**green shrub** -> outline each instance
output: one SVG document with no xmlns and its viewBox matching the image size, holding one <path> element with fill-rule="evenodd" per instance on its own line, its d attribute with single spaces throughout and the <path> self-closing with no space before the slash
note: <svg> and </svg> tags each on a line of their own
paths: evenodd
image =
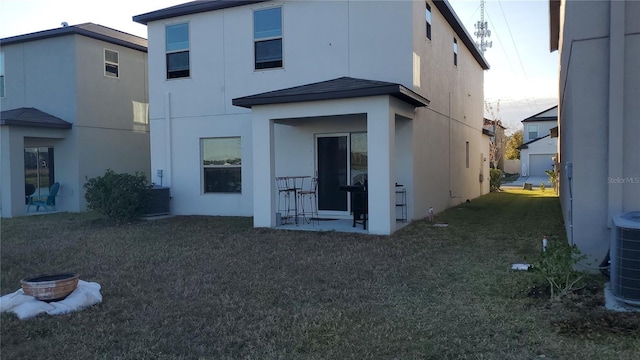
<svg viewBox="0 0 640 360">
<path fill-rule="evenodd" d="M 570 245 L 566 242 L 561 240 L 549 240 L 546 251 L 542 252 L 540 259 L 537 263 L 534 263 L 534 271 L 536 271 L 549 283 L 550 287 L 551 299 L 558 299 L 574 291 L 581 289 L 585 284 L 585 274 L 574 269 L 575 265 L 586 258 L 575 245 Z"/>
<path fill-rule="evenodd" d="M 104 175 L 90 179 L 84 185 L 86 192 L 85 197 L 89 209 L 94 210 L 103 214 L 119 223 L 132 221 L 144 214 L 149 203 L 151 194 L 145 174 L 137 172 L 134 174 L 123 173 L 119 175 L 109 168 Z"/>
<path fill-rule="evenodd" d="M 549 170 L 545 170 L 545 173 L 548 175 L 549 181 L 552 186 L 557 193 L 557 174 L 555 171 Z"/>
<path fill-rule="evenodd" d="M 498 169 L 490 169 L 490 191 L 492 192 L 499 191 L 501 186 L 502 176 L 502 171 Z"/>
</svg>

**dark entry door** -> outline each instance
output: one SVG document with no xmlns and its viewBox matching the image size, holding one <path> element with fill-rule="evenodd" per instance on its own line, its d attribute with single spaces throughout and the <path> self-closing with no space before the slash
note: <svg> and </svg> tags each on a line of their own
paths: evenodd
<svg viewBox="0 0 640 360">
<path fill-rule="evenodd" d="M 317 143 L 318 196 L 318 210 L 329 211 L 348 211 L 347 193 L 343 191 L 339 190 L 339 186 L 348 184 L 347 178 L 348 172 L 348 135 L 327 136 L 317 136 Z"/>
</svg>

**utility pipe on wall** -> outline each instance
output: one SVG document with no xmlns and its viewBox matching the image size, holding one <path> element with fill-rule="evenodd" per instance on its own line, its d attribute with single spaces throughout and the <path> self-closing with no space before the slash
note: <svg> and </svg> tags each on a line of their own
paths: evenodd
<svg viewBox="0 0 640 360">
<path fill-rule="evenodd" d="M 166 142 L 165 147 L 165 159 L 166 173 L 168 176 L 168 186 L 172 186 L 172 138 L 171 129 L 172 125 L 171 116 L 171 93 L 167 92 L 165 95 L 165 138 Z"/>
</svg>

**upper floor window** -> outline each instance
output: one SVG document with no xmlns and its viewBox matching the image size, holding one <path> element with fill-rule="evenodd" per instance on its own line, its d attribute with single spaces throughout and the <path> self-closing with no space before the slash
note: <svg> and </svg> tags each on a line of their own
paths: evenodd
<svg viewBox="0 0 640 360">
<path fill-rule="evenodd" d="M 0 97 L 5 97 L 5 78 L 4 59 L 4 53 L 0 51 Z"/>
<path fill-rule="evenodd" d="M 426 7 L 426 15 L 425 13 L 426 19 L 426 37 L 431 40 L 431 35 L 432 17 L 431 8 L 429 4 L 427 2 Z"/>
<path fill-rule="evenodd" d="M 241 152 L 241 137 L 222 137 L 220 138 L 205 138 L 201 139 L 201 143 L 203 174 L 203 189 L 204 193 L 240 193 L 242 177 L 241 170 L 242 159 Z"/>
<path fill-rule="evenodd" d="M 527 127 L 528 134 L 528 138 L 529 140 L 533 140 L 538 138 L 538 125 L 534 124 L 529 124 Z"/>
<path fill-rule="evenodd" d="M 466 141 L 465 147 L 466 165 L 467 170 L 470 166 L 470 146 L 468 141 Z"/>
<path fill-rule="evenodd" d="M 458 61 L 458 47 L 457 40 L 455 37 L 453 40 L 453 52 L 454 58 L 453 56 L 454 65 L 458 66 L 457 65 Z"/>
<path fill-rule="evenodd" d="M 281 68 L 283 64 L 282 39 L 282 7 L 278 7 L 254 11 L 254 41 L 255 63 L 255 69 Z"/>
<path fill-rule="evenodd" d="M 166 63 L 167 79 L 190 77 L 189 48 L 189 24 L 187 23 L 171 25 L 166 26 Z"/>
<path fill-rule="evenodd" d="M 104 49 L 105 76 L 108 76 L 118 78 L 119 76 L 119 52 L 107 49 Z"/>
</svg>

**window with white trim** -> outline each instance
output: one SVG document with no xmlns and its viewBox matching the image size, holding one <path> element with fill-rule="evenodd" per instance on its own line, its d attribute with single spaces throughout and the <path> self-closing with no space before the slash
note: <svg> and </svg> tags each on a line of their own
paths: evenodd
<svg viewBox="0 0 640 360">
<path fill-rule="evenodd" d="M 201 151 L 203 171 L 203 176 L 202 180 L 204 193 L 241 193 L 242 187 L 242 180 L 241 167 L 242 163 L 241 148 L 241 137 L 222 137 L 218 138 L 201 138 Z"/>
<path fill-rule="evenodd" d="M 106 49 L 104 49 L 105 76 L 113 77 L 118 78 L 119 76 L 119 54 L 117 51 Z"/>
<path fill-rule="evenodd" d="M 431 8 L 430 6 L 427 2 L 426 4 L 426 11 L 425 15 L 426 21 L 426 37 L 430 40 L 431 40 L 431 36 L 432 18 Z"/>
<path fill-rule="evenodd" d="M 533 140 L 538 138 L 538 125 L 536 124 L 530 124 L 527 126 L 528 134 L 528 138 L 529 140 Z"/>
<path fill-rule="evenodd" d="M 0 51 L 0 97 L 5 97 L 5 70 L 4 57 L 4 53 Z"/>
<path fill-rule="evenodd" d="M 189 39 L 189 23 L 180 23 L 182 24 L 167 25 L 165 29 L 166 41 L 166 63 L 167 79 L 190 77 Z"/>
<path fill-rule="evenodd" d="M 254 11 L 254 51 L 255 69 L 257 70 L 283 67 L 283 57 L 282 18 L 282 7 L 272 8 Z"/>
<path fill-rule="evenodd" d="M 457 66 L 458 61 L 458 47 L 457 40 L 455 37 L 453 40 L 453 50 L 454 58 L 453 56 L 454 64 L 455 65 Z"/>
<path fill-rule="evenodd" d="M 467 141 L 465 146 L 466 160 L 466 168 L 468 169 L 470 166 L 470 149 L 469 142 Z"/>
</svg>

